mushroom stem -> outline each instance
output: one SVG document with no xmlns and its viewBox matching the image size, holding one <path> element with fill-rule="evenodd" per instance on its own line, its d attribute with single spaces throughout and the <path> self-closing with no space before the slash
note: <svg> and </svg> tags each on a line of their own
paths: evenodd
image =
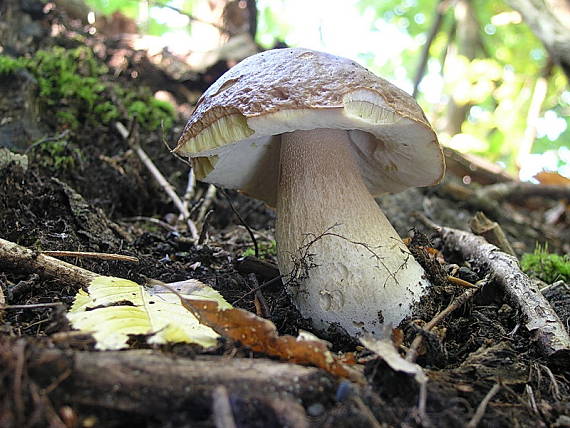
<svg viewBox="0 0 570 428">
<path fill-rule="evenodd" d="M 316 328 L 323 330 L 337 323 L 353 336 L 366 332 L 380 336 L 383 324 L 398 325 L 411 311 L 425 291 L 424 271 L 409 252 L 365 186 L 350 148 L 351 141 L 346 131 L 337 129 L 318 129 L 307 131 L 297 131 L 282 135 L 276 234 L 278 246 L 278 263 L 282 274 L 296 276 L 288 283 L 288 290 L 302 315 L 311 319 Z"/>
</svg>

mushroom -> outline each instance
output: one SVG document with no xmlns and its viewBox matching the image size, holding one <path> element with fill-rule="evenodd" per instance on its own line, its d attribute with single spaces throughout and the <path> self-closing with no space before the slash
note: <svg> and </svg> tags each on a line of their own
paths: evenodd
<svg viewBox="0 0 570 428">
<path fill-rule="evenodd" d="M 336 323 L 354 336 L 364 333 L 380 335 L 384 324 L 398 325 L 425 293 L 428 282 L 421 267 L 412 256 L 373 198 L 387 192 L 398 192 L 412 186 L 424 186 L 438 183 L 445 172 L 443 156 L 435 134 L 417 103 L 406 93 L 349 59 L 302 48 L 289 48 L 263 52 L 247 58 L 224 74 L 202 95 L 174 151 L 190 157 L 197 179 L 224 187 L 238 189 L 277 208 L 276 238 L 280 273 L 291 277 L 287 284 L 287 290 L 303 316 L 310 318 L 316 329 L 324 330 Z"/>
</svg>

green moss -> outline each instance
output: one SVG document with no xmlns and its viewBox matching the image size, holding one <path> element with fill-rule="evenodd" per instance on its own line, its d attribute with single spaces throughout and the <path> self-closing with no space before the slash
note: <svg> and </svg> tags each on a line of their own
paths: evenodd
<svg viewBox="0 0 570 428">
<path fill-rule="evenodd" d="M 39 149 L 43 155 L 37 158 L 41 166 L 50 170 L 59 172 L 73 169 L 81 159 L 82 155 L 81 151 L 77 148 L 73 146 L 73 144 L 66 140 L 57 140 L 53 141 L 47 141 L 40 144 Z"/>
<path fill-rule="evenodd" d="M 16 59 L 8 56 L 0 55 L 0 75 L 10 74 L 20 69 L 25 68 L 25 61 L 21 59 Z"/>
<path fill-rule="evenodd" d="M 529 275 L 540 279 L 549 284 L 559 280 L 570 281 L 570 255 L 560 256 L 562 255 L 548 253 L 546 246 L 537 245 L 534 253 L 527 253 L 522 256 L 521 263 L 522 270 Z"/>
<path fill-rule="evenodd" d="M 123 120 L 127 122 L 131 119 L 138 121 L 144 130 L 155 130 L 163 124 L 166 128 L 171 127 L 174 119 L 174 108 L 167 103 L 156 100 L 148 89 L 139 87 L 128 89 L 106 82 L 105 77 L 109 69 L 97 59 L 90 48 L 84 46 L 73 49 L 65 49 L 60 47 L 39 51 L 29 59 L 20 58 L 16 59 L 6 56 L 0 55 L 0 74 L 9 74 L 20 68 L 25 68 L 34 75 L 38 83 L 40 105 L 48 119 L 52 118 L 57 128 L 68 128 L 75 130 L 84 126 L 92 127 L 100 124 L 107 125 L 113 120 Z M 122 116 L 120 111 L 127 111 L 127 117 Z"/>
<path fill-rule="evenodd" d="M 262 259 L 267 258 L 271 256 L 276 256 L 277 252 L 276 245 L 276 240 L 272 240 L 267 242 L 258 242 L 259 250 L 259 257 Z M 243 252 L 242 256 L 244 257 L 251 256 L 255 256 L 255 250 L 252 246 Z"/>
</svg>

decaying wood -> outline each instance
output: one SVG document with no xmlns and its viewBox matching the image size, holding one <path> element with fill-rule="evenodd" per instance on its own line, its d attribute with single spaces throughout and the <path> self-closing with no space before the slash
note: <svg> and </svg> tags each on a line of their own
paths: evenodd
<svg viewBox="0 0 570 428">
<path fill-rule="evenodd" d="M 87 270 L 46 255 L 36 251 L 31 250 L 9 241 L 0 238 L 0 264 L 24 271 L 36 273 L 42 276 L 46 276 L 52 278 L 56 278 L 62 282 L 74 288 L 86 287 L 89 283 L 99 275 Z"/>
<path fill-rule="evenodd" d="M 447 147 L 443 148 L 446 162 L 447 170 L 461 178 L 466 176 L 470 177 L 471 182 L 476 182 L 485 185 L 496 183 L 509 182 L 515 179 L 509 175 L 499 166 L 489 161 L 475 155 L 469 154 L 464 154 Z"/>
<path fill-rule="evenodd" d="M 529 277 L 521 271 L 516 258 L 501 251 L 495 246 L 489 243 L 482 237 L 460 230 L 436 225 L 426 218 L 420 215 L 419 218 L 425 223 L 437 230 L 441 235 L 447 247 L 462 254 L 465 260 L 468 260 L 485 274 L 491 274 L 496 282 L 503 288 L 507 298 L 512 304 L 520 309 L 525 320 L 526 328 L 533 334 L 539 350 L 544 355 L 556 360 L 570 361 L 570 337 L 565 327 L 552 307 Z"/>
<path fill-rule="evenodd" d="M 471 231 L 477 235 L 483 236 L 488 242 L 496 246 L 504 252 L 512 256 L 517 256 L 510 244 L 503 230 L 499 224 L 491 220 L 482 212 L 477 212 L 470 222 Z"/>
<path fill-rule="evenodd" d="M 64 351 L 56 349 L 35 348 L 29 357 L 27 369 L 31 380 L 41 385 L 50 385 L 56 379 L 65 377 L 54 390 L 57 397 L 69 404 L 80 404 L 147 415 L 156 415 L 166 412 L 187 411 L 195 415 L 207 415 L 212 413 L 212 398 L 217 388 L 223 387 L 229 399 L 252 400 L 262 407 L 273 407 L 271 400 L 306 400 L 317 399 L 324 393 L 333 393 L 337 381 L 318 369 L 264 359 L 228 358 L 221 362 L 219 357 L 200 356 L 194 359 L 167 356 L 149 351 L 97 352 Z"/>
<path fill-rule="evenodd" d="M 507 200 L 514 202 L 522 202 L 530 197 L 540 197 L 552 199 L 565 199 L 570 200 L 570 187 L 561 185 L 550 185 L 516 182 L 509 183 L 499 183 L 483 187 L 476 191 L 476 196 L 482 199 L 491 199 L 496 201 Z"/>
</svg>

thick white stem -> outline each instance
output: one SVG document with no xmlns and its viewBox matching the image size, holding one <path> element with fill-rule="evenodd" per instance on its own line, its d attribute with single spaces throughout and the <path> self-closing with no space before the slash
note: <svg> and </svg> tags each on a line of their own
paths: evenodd
<svg viewBox="0 0 570 428">
<path fill-rule="evenodd" d="M 277 226 L 278 260 L 281 273 L 285 275 L 295 272 L 309 275 L 295 284 L 293 280 L 287 288 L 303 316 L 311 318 L 316 327 L 323 330 L 336 322 L 353 336 L 366 332 L 376 335 L 382 334 L 382 325 L 389 323 L 396 325 L 411 312 L 412 306 L 417 303 L 425 291 L 424 271 L 411 255 L 366 188 L 350 149 L 350 140 L 345 130 L 320 129 L 290 133 L 282 135 L 281 152 L 281 166 L 277 207 Z M 305 270 L 301 261 L 313 266 Z"/>
</svg>

